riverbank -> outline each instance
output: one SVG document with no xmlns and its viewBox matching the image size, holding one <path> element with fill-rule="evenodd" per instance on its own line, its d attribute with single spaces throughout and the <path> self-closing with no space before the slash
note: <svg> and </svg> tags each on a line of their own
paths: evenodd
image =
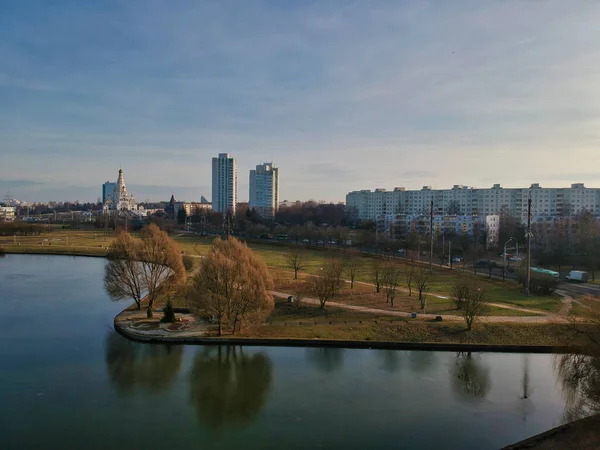
<svg viewBox="0 0 600 450">
<path fill-rule="evenodd" d="M 480 323 L 472 331 L 466 331 L 463 323 L 443 323 L 432 321 L 383 317 L 368 318 L 363 316 L 352 317 L 352 313 L 330 310 L 326 320 L 318 317 L 311 320 L 290 321 L 287 317 L 272 316 L 269 322 L 235 335 L 217 336 L 215 325 L 198 320 L 188 312 L 180 312 L 176 315 L 180 321 L 172 324 L 160 324 L 161 313 L 156 310 L 154 318 L 148 320 L 144 310 L 139 311 L 129 307 L 114 318 L 114 326 L 117 331 L 130 339 L 141 342 L 193 344 L 257 345 L 264 346 L 297 346 L 434 350 L 558 353 L 566 351 L 577 343 L 577 337 L 571 326 L 564 324 Z"/>
<path fill-rule="evenodd" d="M 524 450 L 528 449 L 545 450 L 560 450 L 567 449 L 590 450 L 600 448 L 600 415 L 595 415 L 590 417 L 578 420 L 552 429 L 512 445 L 503 448 L 502 450 Z"/>
</svg>

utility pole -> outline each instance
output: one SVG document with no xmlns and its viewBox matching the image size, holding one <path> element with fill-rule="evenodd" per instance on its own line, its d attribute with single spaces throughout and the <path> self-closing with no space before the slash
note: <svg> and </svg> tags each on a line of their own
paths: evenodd
<svg viewBox="0 0 600 450">
<path fill-rule="evenodd" d="M 452 269 L 452 265 L 451 250 L 451 240 L 449 240 L 449 251 L 448 260 L 448 264 Z"/>
<path fill-rule="evenodd" d="M 530 296 L 530 288 L 531 266 L 531 239 L 532 235 L 531 230 L 531 205 L 532 203 L 531 196 L 529 196 L 528 203 L 528 209 L 527 232 L 527 267 L 526 290 L 526 294 Z"/>
<path fill-rule="evenodd" d="M 430 272 L 432 269 L 433 247 L 433 205 L 434 203 L 432 198 L 430 205 L 430 248 L 429 267 Z"/>
</svg>

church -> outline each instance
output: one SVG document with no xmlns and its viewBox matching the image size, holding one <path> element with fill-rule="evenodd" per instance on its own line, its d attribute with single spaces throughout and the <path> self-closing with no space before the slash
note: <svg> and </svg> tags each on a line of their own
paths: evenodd
<svg viewBox="0 0 600 450">
<path fill-rule="evenodd" d="M 119 211 L 126 210 L 132 211 L 137 210 L 137 204 L 133 195 L 128 193 L 127 190 L 122 169 L 119 169 L 118 179 L 116 183 L 107 182 L 103 184 L 102 193 L 103 191 L 103 210 L 117 210 Z"/>
</svg>

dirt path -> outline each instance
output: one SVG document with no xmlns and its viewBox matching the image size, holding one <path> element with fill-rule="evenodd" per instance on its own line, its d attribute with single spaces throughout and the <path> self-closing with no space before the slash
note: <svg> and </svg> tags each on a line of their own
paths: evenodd
<svg viewBox="0 0 600 450">
<path fill-rule="evenodd" d="M 541 316 L 483 316 L 478 319 L 482 322 L 493 323 L 535 323 L 539 324 L 552 323 L 568 322 L 567 318 L 552 314 Z M 411 313 L 400 311 L 390 311 L 354 305 L 349 305 L 342 303 L 329 301 L 326 305 L 345 309 L 367 313 L 400 317 L 411 317 Z M 444 321 L 461 321 L 465 320 L 460 316 L 443 314 Z M 302 302 L 314 305 L 320 305 L 319 299 L 304 297 Z M 273 295 L 280 298 L 286 298 L 293 294 L 275 291 L 271 291 Z M 424 314 L 418 313 L 418 318 L 431 319 L 435 319 L 439 314 Z"/>
</svg>

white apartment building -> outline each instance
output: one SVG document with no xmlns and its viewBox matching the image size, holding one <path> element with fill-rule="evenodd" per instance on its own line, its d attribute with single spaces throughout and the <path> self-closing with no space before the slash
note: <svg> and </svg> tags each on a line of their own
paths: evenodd
<svg viewBox="0 0 600 450">
<path fill-rule="evenodd" d="M 453 233 L 457 235 L 465 234 L 470 236 L 477 235 L 483 236 L 484 232 L 487 236 L 487 242 L 489 246 L 496 246 L 499 234 L 500 218 L 498 215 L 487 215 L 483 216 L 471 215 L 433 215 L 433 228 L 435 237 L 447 233 Z M 431 216 L 419 214 L 390 214 L 377 216 L 376 223 L 378 231 L 393 236 L 399 232 L 403 232 L 407 235 L 411 233 L 428 234 L 431 226 Z"/>
<path fill-rule="evenodd" d="M 16 217 L 16 207 L 8 206 L 0 206 L 0 222 L 5 221 L 5 222 L 14 221 Z"/>
<path fill-rule="evenodd" d="M 256 170 L 250 170 L 249 185 L 249 209 L 255 209 L 262 217 L 273 217 L 279 206 L 279 168 L 274 167 L 272 163 L 266 163 L 256 166 Z"/>
<path fill-rule="evenodd" d="M 212 208 L 215 212 L 235 214 L 237 199 L 237 171 L 235 158 L 231 157 L 228 153 L 220 153 L 217 157 L 213 157 L 212 162 Z"/>
<path fill-rule="evenodd" d="M 504 211 L 523 220 L 527 218 L 528 198 L 532 199 L 532 214 L 537 216 L 574 215 L 586 210 L 600 217 L 600 188 L 585 188 L 582 183 L 577 183 L 568 188 L 543 188 L 538 184 L 533 184 L 528 188 L 503 188 L 498 183 L 487 189 L 479 189 L 456 184 L 452 189 L 433 190 L 430 186 L 425 186 L 420 190 L 406 190 L 400 186 L 391 191 L 383 189 L 354 191 L 346 195 L 346 208 L 356 219 L 375 220 L 380 216 L 390 214 L 429 214 L 432 200 L 434 208 L 434 215 L 472 215 L 476 216 L 497 215 Z"/>
</svg>

